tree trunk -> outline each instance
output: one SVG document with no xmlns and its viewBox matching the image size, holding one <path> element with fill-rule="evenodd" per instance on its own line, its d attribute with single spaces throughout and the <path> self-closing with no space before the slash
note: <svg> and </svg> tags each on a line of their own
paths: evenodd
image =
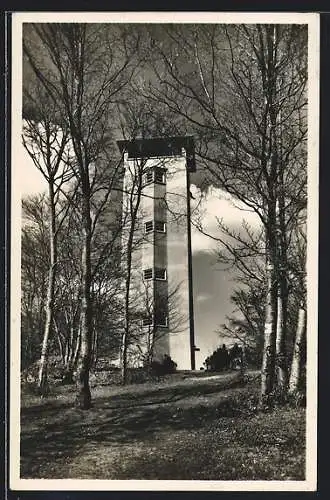
<svg viewBox="0 0 330 500">
<path fill-rule="evenodd" d="M 83 234 L 84 238 L 82 254 L 82 288 L 81 311 L 81 348 L 77 371 L 77 404 L 82 409 L 89 409 L 91 406 L 91 395 L 89 381 L 89 376 L 91 360 L 92 342 L 92 329 L 91 292 L 91 227 L 90 204 L 89 197 L 85 192 L 83 196 L 83 208 L 82 212 L 83 220 Z"/>
<path fill-rule="evenodd" d="M 81 328 L 79 324 L 78 334 L 77 336 L 75 349 L 72 361 L 73 368 L 76 368 L 80 354 L 81 346 Z"/>
<path fill-rule="evenodd" d="M 152 362 L 153 362 L 155 347 L 155 326 L 151 327 L 150 336 L 148 350 L 148 363 L 151 367 Z"/>
<path fill-rule="evenodd" d="M 74 323 L 72 318 L 67 318 L 67 324 L 71 326 L 69 327 L 70 333 L 68 337 L 68 347 L 67 360 L 67 364 L 70 364 L 72 360 L 74 351 L 73 352 L 74 346 Z"/>
<path fill-rule="evenodd" d="M 72 342 L 71 351 L 70 357 L 69 358 L 65 366 L 65 370 L 63 376 L 62 382 L 65 384 L 73 384 L 74 382 L 74 372 L 77 366 L 79 357 L 80 356 L 81 340 L 81 329 L 79 328 L 77 337 L 75 343 L 75 350 L 74 347 L 74 342 Z"/>
<path fill-rule="evenodd" d="M 277 315 L 276 338 L 276 356 L 275 360 L 276 366 L 276 375 L 277 387 L 281 394 L 285 394 L 287 392 L 288 382 L 288 369 L 287 365 L 286 344 L 286 298 L 283 291 L 283 288 L 280 283 L 278 286 L 277 307 Z"/>
<path fill-rule="evenodd" d="M 290 377 L 289 384 L 289 393 L 298 392 L 301 386 L 302 362 L 302 345 L 306 331 L 306 310 L 304 306 L 305 305 L 301 305 L 298 314 L 298 322 L 292 360 Z"/>
<path fill-rule="evenodd" d="M 277 235 L 278 259 L 278 282 L 277 291 L 278 295 L 277 300 L 277 321 L 276 344 L 276 375 L 277 387 L 280 393 L 286 395 L 288 388 L 288 373 L 287 350 L 286 342 L 287 340 L 287 318 L 288 296 L 287 273 L 288 266 L 287 259 L 288 244 L 287 239 L 285 215 L 285 204 L 284 193 L 285 189 L 284 182 L 284 168 L 280 160 L 279 167 L 277 193 L 278 197 L 276 209 Z"/>
<path fill-rule="evenodd" d="M 263 80 L 265 100 L 264 119 L 264 140 L 269 137 L 269 142 L 268 151 L 263 151 L 264 170 L 266 175 L 268 196 L 267 205 L 267 223 L 265 228 L 266 236 L 266 284 L 267 290 L 266 295 L 264 341 L 263 356 L 261 376 L 261 386 L 260 405 L 267 404 L 270 394 L 274 389 L 275 371 L 276 333 L 277 309 L 277 290 L 278 268 L 277 236 L 276 232 L 277 224 L 276 210 L 278 171 L 277 116 L 277 107 L 274 103 L 276 99 L 276 51 L 277 29 L 275 25 L 266 27 L 266 38 L 267 48 L 264 72 L 267 77 Z M 269 168 L 266 167 L 269 161 Z"/>
<path fill-rule="evenodd" d="M 60 354 L 62 361 L 63 365 L 65 365 L 65 356 L 63 344 L 63 339 L 62 341 L 61 335 L 59 331 L 59 329 L 55 321 L 54 324 L 56 334 L 58 341 L 59 348 Z"/>
<path fill-rule="evenodd" d="M 44 394 L 47 390 L 48 383 L 47 376 L 47 372 L 49 343 L 49 339 L 53 321 L 54 295 L 55 288 L 56 266 L 57 259 L 56 222 L 54 191 L 54 186 L 52 182 L 49 182 L 49 207 L 50 211 L 49 220 L 49 230 L 50 252 L 50 263 L 48 277 L 48 281 L 46 305 L 46 316 L 41 353 L 38 378 L 38 388 L 41 394 Z"/>
<path fill-rule="evenodd" d="M 266 265 L 267 289 L 265 309 L 264 345 L 263 350 L 263 355 L 261 375 L 261 388 L 260 403 L 262 404 L 266 402 L 273 389 L 274 384 L 275 354 L 276 328 L 276 312 L 274 292 L 274 265 L 272 262 L 268 261 Z"/>
<path fill-rule="evenodd" d="M 97 325 L 94 324 L 93 331 L 93 339 L 92 358 L 92 365 L 94 369 L 95 369 L 98 359 L 98 354 L 97 350 L 98 342 L 98 332 Z"/>
<path fill-rule="evenodd" d="M 133 173 L 134 177 L 129 200 L 129 205 L 128 209 L 131 217 L 127 245 L 126 271 L 125 290 L 125 305 L 124 310 L 125 318 L 125 322 L 121 345 L 121 372 L 122 382 L 125 386 L 127 382 L 127 372 L 128 362 L 127 358 L 128 352 L 129 335 L 130 325 L 130 313 L 129 309 L 130 301 L 131 274 L 132 268 L 132 255 L 134 234 L 136 225 L 138 209 L 139 209 L 141 199 L 142 177 L 142 169 L 144 163 L 140 164 L 136 163 L 135 168 Z M 134 206 L 134 198 L 136 194 L 136 200 Z"/>
<path fill-rule="evenodd" d="M 126 270 L 127 274 L 125 286 L 125 308 L 124 312 L 125 316 L 125 323 L 124 330 L 122 338 L 121 347 L 121 373 L 122 383 L 125 385 L 127 382 L 127 367 L 128 363 L 127 356 L 128 351 L 129 331 L 130 324 L 129 311 L 130 290 L 131 276 L 131 252 L 130 248 L 132 247 L 131 241 L 133 236 L 132 228 L 130 231 L 132 234 L 129 235 L 129 243 L 127 250 L 128 253 L 127 258 L 127 268 Z"/>
<path fill-rule="evenodd" d="M 68 365 L 70 356 L 70 342 L 69 338 L 66 339 L 65 348 L 65 365 Z"/>
</svg>

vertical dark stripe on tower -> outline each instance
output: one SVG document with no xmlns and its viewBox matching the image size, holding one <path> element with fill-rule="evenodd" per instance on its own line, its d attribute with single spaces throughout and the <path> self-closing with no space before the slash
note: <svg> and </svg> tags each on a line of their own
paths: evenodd
<svg viewBox="0 0 330 500">
<path fill-rule="evenodd" d="M 194 320 L 193 291 L 192 261 L 191 236 L 191 221 L 190 198 L 190 173 L 187 164 L 186 169 L 186 176 L 187 198 L 187 229 L 188 251 L 188 283 L 189 305 L 189 318 L 190 340 L 190 346 L 191 368 L 194 371 L 196 367 L 195 358 L 195 343 Z"/>
</svg>

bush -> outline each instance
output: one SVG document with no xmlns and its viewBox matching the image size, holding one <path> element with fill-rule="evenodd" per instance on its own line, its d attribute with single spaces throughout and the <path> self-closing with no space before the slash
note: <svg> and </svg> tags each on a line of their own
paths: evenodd
<svg viewBox="0 0 330 500">
<path fill-rule="evenodd" d="M 212 355 L 207 358 L 204 363 L 206 367 L 207 371 L 211 371 L 214 372 L 226 370 L 230 367 L 230 356 L 227 349 L 225 344 L 224 344 L 213 352 Z"/>
<path fill-rule="evenodd" d="M 151 369 L 152 373 L 158 376 L 163 375 L 171 374 L 175 372 L 177 367 L 177 364 L 173 361 L 169 355 L 165 354 L 163 359 L 161 362 L 157 361 L 153 361 L 151 364 Z"/>
</svg>

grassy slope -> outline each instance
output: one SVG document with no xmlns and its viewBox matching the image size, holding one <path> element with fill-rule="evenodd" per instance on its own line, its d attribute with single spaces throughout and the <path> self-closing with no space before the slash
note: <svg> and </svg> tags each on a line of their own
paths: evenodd
<svg viewBox="0 0 330 500">
<path fill-rule="evenodd" d="M 305 413 L 303 409 L 278 408 L 268 413 L 258 413 L 254 409 L 257 387 L 256 381 L 241 388 L 235 381 L 235 375 L 227 374 L 216 378 L 187 378 L 173 377 L 164 382 L 123 387 L 109 386 L 95 387 L 93 391 L 94 403 L 93 408 L 86 412 L 73 408 L 74 388 L 60 387 L 52 396 L 42 400 L 23 392 L 21 418 L 21 478 L 129 479 L 180 479 L 211 480 L 286 479 L 303 480 L 305 471 Z"/>
</svg>

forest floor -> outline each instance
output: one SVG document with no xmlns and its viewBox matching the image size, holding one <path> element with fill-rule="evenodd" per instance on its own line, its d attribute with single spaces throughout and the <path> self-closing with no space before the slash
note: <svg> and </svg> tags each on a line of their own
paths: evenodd
<svg viewBox="0 0 330 500">
<path fill-rule="evenodd" d="M 255 374 L 250 374 L 245 385 L 238 381 L 237 373 L 227 373 L 214 376 L 172 375 L 159 382 L 122 386 L 95 385 L 92 390 L 93 406 L 88 412 L 74 408 L 74 386 L 55 386 L 48 397 L 41 399 L 23 387 L 21 399 L 21 478 L 73 479 L 222 480 L 305 480 L 305 409 L 299 408 L 283 407 L 261 412 L 256 406 L 259 384 Z"/>
</svg>

